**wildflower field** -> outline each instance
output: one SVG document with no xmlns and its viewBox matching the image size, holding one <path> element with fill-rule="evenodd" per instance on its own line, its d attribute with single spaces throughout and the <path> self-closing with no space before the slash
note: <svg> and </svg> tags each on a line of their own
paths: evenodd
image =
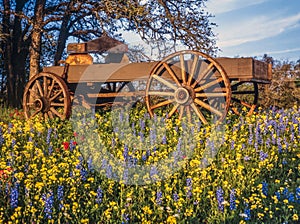
<svg viewBox="0 0 300 224">
<path fill-rule="evenodd" d="M 127 114 L 120 112 L 115 120 L 110 111 L 99 111 L 92 117 L 85 117 L 83 113 L 77 112 L 80 119 L 63 121 L 56 119 L 45 121 L 37 118 L 26 121 L 21 111 L 0 110 L 0 223 L 299 223 L 300 207 L 300 108 L 296 106 L 289 109 L 278 109 L 260 110 L 250 116 L 237 116 L 229 113 L 221 129 L 213 125 L 202 125 L 198 123 L 185 123 L 177 120 L 154 118 L 150 119 L 145 108 L 139 107 Z"/>
</svg>

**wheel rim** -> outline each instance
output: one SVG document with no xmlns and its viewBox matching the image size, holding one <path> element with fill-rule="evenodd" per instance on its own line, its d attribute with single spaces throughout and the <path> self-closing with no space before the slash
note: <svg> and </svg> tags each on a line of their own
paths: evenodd
<svg viewBox="0 0 300 224">
<path fill-rule="evenodd" d="M 63 80 L 63 79 L 56 75 L 50 73 L 46 73 L 42 72 L 32 78 L 26 85 L 23 97 L 23 106 L 26 118 L 28 119 L 35 116 L 41 116 L 47 119 L 50 118 L 58 117 L 61 119 L 65 119 L 69 117 L 70 113 L 70 95 L 67 86 Z"/>
<path fill-rule="evenodd" d="M 251 115 L 254 111 L 256 107 L 258 100 L 258 84 L 255 82 L 243 82 L 235 81 L 237 82 L 232 81 L 231 84 L 232 95 L 230 109 L 237 115 L 245 114 L 246 116 Z"/>
<path fill-rule="evenodd" d="M 231 92 L 230 83 L 226 73 L 219 63 L 204 53 L 189 50 L 175 53 L 160 61 L 151 72 L 146 87 L 146 104 L 150 115 L 153 116 L 161 110 L 169 117 L 177 117 L 180 119 L 185 116 L 190 120 L 195 115 L 201 122 L 206 124 L 212 120 L 216 120 L 220 121 L 224 119 L 227 113 L 230 103 Z"/>
</svg>

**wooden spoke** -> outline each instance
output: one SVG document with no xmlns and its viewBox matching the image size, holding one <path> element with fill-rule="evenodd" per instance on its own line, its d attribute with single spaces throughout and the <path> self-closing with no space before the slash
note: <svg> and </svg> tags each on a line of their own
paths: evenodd
<svg viewBox="0 0 300 224">
<path fill-rule="evenodd" d="M 204 98 L 211 97 L 226 97 L 227 95 L 227 93 L 225 92 L 221 93 L 197 93 L 195 94 L 197 98 L 198 97 L 206 97 Z"/>
<path fill-rule="evenodd" d="M 44 96 L 47 96 L 48 94 L 48 82 L 47 84 L 48 81 L 46 76 L 44 76 L 43 79 L 43 90 Z"/>
<path fill-rule="evenodd" d="M 35 80 L 37 81 L 35 82 L 39 92 L 40 96 L 44 96 L 42 88 L 40 84 L 39 80 Z"/>
<path fill-rule="evenodd" d="M 188 80 L 187 84 L 190 85 L 196 69 L 196 67 L 198 63 L 199 56 L 198 55 L 194 55 L 194 59 L 193 60 L 191 69 Z"/>
<path fill-rule="evenodd" d="M 170 88 L 174 89 L 172 90 L 177 90 L 177 87 L 168 81 L 156 75 L 153 75 L 152 77 L 162 83 Z"/>
<path fill-rule="evenodd" d="M 41 112 L 41 109 L 37 109 L 32 115 L 32 117 L 36 116 L 37 114 Z"/>
<path fill-rule="evenodd" d="M 186 73 L 185 66 L 184 55 L 182 54 L 180 54 L 180 59 L 181 73 L 183 84 L 186 84 L 187 80 L 186 82 Z"/>
<path fill-rule="evenodd" d="M 230 106 L 231 91 L 230 82 L 225 71 L 217 61 L 204 53 L 191 50 L 184 50 L 170 55 L 156 64 L 150 74 L 146 87 L 146 95 L 145 100 L 149 114 L 152 118 L 155 114 L 160 112 L 155 108 L 161 108 L 169 117 L 176 113 L 181 120 L 185 115 L 190 123 L 193 117 L 199 117 L 202 123 L 207 123 L 213 120 L 211 114 L 216 114 L 218 122 L 223 120 Z M 159 98 L 163 98 L 167 98 L 161 102 L 157 102 Z M 175 105 L 170 105 L 172 103 Z"/>
<path fill-rule="evenodd" d="M 206 103 L 196 98 L 194 100 L 195 103 L 204 108 L 217 115 L 221 117 L 224 115 L 219 111 Z"/>
<path fill-rule="evenodd" d="M 50 111 L 48 111 L 48 114 L 51 119 L 55 118 L 54 117 L 52 112 Z"/>
<path fill-rule="evenodd" d="M 149 91 L 148 94 L 150 95 L 163 96 L 167 96 L 174 97 L 174 94 L 176 93 L 172 92 L 165 92 L 153 91 Z"/>
<path fill-rule="evenodd" d="M 151 105 L 151 109 L 154 109 L 168 105 L 174 102 L 174 100 L 167 100 L 162 102 L 161 102 L 152 106 Z"/>
<path fill-rule="evenodd" d="M 58 97 L 62 92 L 63 94 L 63 90 L 60 89 L 54 96 L 50 98 L 50 101 L 52 101 Z"/>
<path fill-rule="evenodd" d="M 181 85 L 178 79 L 168 64 L 164 62 L 163 64 L 164 66 L 167 70 L 169 74 L 178 86 L 182 86 Z"/>
<path fill-rule="evenodd" d="M 186 110 L 188 121 L 191 122 L 192 118 L 191 120 L 192 115 L 191 117 L 191 111 L 190 106 L 186 106 Z"/>
<path fill-rule="evenodd" d="M 179 114 L 179 120 L 181 120 L 183 116 L 185 107 L 186 106 L 180 105 Z"/>
<path fill-rule="evenodd" d="M 49 98 L 53 89 L 55 84 L 55 80 L 52 80 L 52 83 L 49 89 L 47 96 Z"/>
<path fill-rule="evenodd" d="M 176 103 L 172 109 L 169 113 L 168 116 L 169 118 L 175 113 L 177 109 L 180 105 L 179 103 Z"/>
<path fill-rule="evenodd" d="M 57 107 L 63 107 L 64 105 L 64 103 L 56 103 L 52 102 L 51 101 L 50 106 Z"/>
<path fill-rule="evenodd" d="M 44 117 L 46 120 L 49 119 L 48 113 L 44 113 Z"/>
<path fill-rule="evenodd" d="M 55 108 L 51 107 L 50 110 L 51 112 L 57 116 L 62 119 L 64 119 L 64 115 L 60 114 Z"/>
<path fill-rule="evenodd" d="M 202 113 L 199 109 L 195 104 L 196 103 L 192 103 L 191 106 L 195 112 L 202 122 L 203 124 L 207 124 L 208 123 L 206 119 Z"/>
<path fill-rule="evenodd" d="M 205 77 L 205 75 L 210 71 L 211 71 L 214 65 L 213 63 L 210 63 L 204 71 L 199 75 L 195 81 L 191 86 L 193 89 L 197 84 L 198 83 Z"/>
<path fill-rule="evenodd" d="M 67 118 L 70 114 L 71 105 L 70 100 L 70 96 L 68 91 L 68 87 L 62 78 L 54 74 L 50 73 L 42 72 L 32 77 L 26 85 L 24 90 L 23 99 L 23 107 L 25 116 L 27 119 L 35 116 L 39 116 L 45 119 L 53 118 L 57 116 L 63 119 Z M 54 107 L 60 108 L 61 114 L 57 113 L 59 112 L 54 109 Z M 62 96 L 60 100 L 57 99 L 61 93 Z M 52 102 L 55 100 L 57 102 Z"/>
<path fill-rule="evenodd" d="M 219 78 L 215 80 L 205 84 L 195 89 L 194 88 L 195 92 L 199 92 L 215 85 L 223 81 L 223 80 L 222 76 L 221 78 Z"/>
</svg>

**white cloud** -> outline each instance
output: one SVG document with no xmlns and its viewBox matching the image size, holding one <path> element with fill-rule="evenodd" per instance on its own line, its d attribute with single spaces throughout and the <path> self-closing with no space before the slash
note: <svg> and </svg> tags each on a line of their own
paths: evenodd
<svg viewBox="0 0 300 224">
<path fill-rule="evenodd" d="M 208 0 L 206 4 L 207 6 L 207 11 L 213 14 L 218 14 L 228 12 L 239 9 L 244 8 L 249 6 L 254 5 L 260 4 L 270 0 L 253 0 L 249 1 L 239 0 Z"/>
<path fill-rule="evenodd" d="M 294 48 L 292 49 L 287 49 L 274 51 L 265 52 L 268 54 L 273 54 L 271 55 L 276 54 L 281 54 L 295 52 L 300 52 L 300 48 Z"/>
<path fill-rule="evenodd" d="M 256 41 L 275 36 L 289 29 L 293 29 L 299 27 L 300 17 L 300 13 L 290 16 L 283 18 L 277 18 L 277 16 L 256 16 L 255 18 L 249 19 L 242 21 L 234 21 L 229 25 L 221 27 L 221 24 L 218 30 L 219 35 L 219 39 L 218 43 L 219 47 L 230 47 L 239 45 L 248 42 L 252 41 Z"/>
</svg>

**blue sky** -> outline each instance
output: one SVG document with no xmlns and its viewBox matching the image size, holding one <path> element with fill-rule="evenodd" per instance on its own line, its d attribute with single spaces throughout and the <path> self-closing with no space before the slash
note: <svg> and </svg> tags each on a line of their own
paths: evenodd
<svg viewBox="0 0 300 224">
<path fill-rule="evenodd" d="M 300 0 L 207 0 L 207 11 L 216 16 L 210 20 L 218 25 L 214 30 L 217 35 L 217 46 L 222 50 L 219 54 L 219 56 L 237 57 L 257 56 L 259 57 L 266 53 L 276 59 L 283 60 L 297 61 L 300 57 Z"/>
</svg>

